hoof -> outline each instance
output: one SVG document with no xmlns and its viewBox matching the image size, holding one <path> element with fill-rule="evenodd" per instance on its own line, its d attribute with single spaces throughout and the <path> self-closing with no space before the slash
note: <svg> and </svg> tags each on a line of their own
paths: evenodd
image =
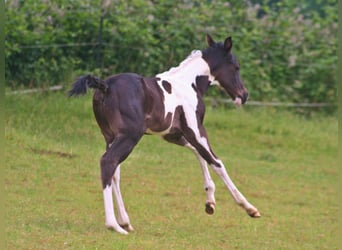
<svg viewBox="0 0 342 250">
<path fill-rule="evenodd" d="M 134 228 L 129 224 L 124 224 L 126 225 L 121 225 L 119 226 L 125 230 L 125 231 L 129 232 L 133 232 L 134 230 Z"/>
<path fill-rule="evenodd" d="M 128 232 L 119 226 L 107 225 L 106 224 L 106 228 L 109 230 L 115 231 L 121 234 L 126 235 L 128 234 Z"/>
<path fill-rule="evenodd" d="M 215 208 L 215 203 L 209 202 L 208 201 L 205 205 L 205 212 L 210 215 L 214 214 Z"/>
<path fill-rule="evenodd" d="M 260 218 L 261 216 L 259 212 L 256 208 L 250 208 L 252 209 L 248 209 L 247 212 L 250 217 L 255 218 Z"/>
</svg>

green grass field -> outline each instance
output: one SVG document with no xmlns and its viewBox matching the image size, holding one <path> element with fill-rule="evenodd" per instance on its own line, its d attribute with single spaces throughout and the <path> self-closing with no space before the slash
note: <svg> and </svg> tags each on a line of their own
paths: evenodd
<svg viewBox="0 0 342 250">
<path fill-rule="evenodd" d="M 336 244 L 338 202 L 335 198 L 337 194 L 337 118 L 317 114 L 309 119 L 283 111 L 259 108 L 248 108 L 233 110 L 212 110 L 208 108 L 205 123 L 214 151 L 223 160 L 232 179 L 243 194 L 258 208 L 262 215 L 261 219 L 252 219 L 242 209 L 235 205 L 230 195 L 219 178 L 212 172 L 216 187 L 216 197 L 217 205 L 215 215 L 209 216 L 204 211 L 205 196 L 201 171 L 195 156 L 189 150 L 166 143 L 156 136 L 145 136 L 122 166 L 122 191 L 126 207 L 135 231 L 126 236 L 107 230 L 104 225 L 104 213 L 100 177 L 99 160 L 104 150 L 105 145 L 92 113 L 91 94 L 81 98 L 68 99 L 61 93 L 7 96 L 5 102 L 5 169 L 4 188 L 6 196 L 5 207 L 5 223 L 6 249 L 271 249 L 337 249 Z"/>
</svg>

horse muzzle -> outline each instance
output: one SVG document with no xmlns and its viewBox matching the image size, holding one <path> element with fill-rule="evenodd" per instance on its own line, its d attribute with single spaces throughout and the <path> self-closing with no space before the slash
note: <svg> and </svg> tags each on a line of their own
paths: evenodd
<svg viewBox="0 0 342 250">
<path fill-rule="evenodd" d="M 234 101 L 233 101 L 236 106 L 242 106 L 240 105 L 245 104 L 248 99 L 248 92 L 245 92 L 240 96 L 235 97 Z"/>
<path fill-rule="evenodd" d="M 241 98 L 242 100 L 242 104 L 245 104 L 248 99 L 249 94 L 247 93 L 249 92 L 245 91 L 242 96 Z"/>
</svg>

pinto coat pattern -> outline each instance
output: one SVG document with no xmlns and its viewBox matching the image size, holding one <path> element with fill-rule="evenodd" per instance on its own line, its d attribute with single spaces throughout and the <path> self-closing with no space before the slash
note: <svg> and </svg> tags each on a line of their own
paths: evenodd
<svg viewBox="0 0 342 250">
<path fill-rule="evenodd" d="M 106 150 L 100 161 L 106 223 L 106 227 L 121 233 L 126 234 L 133 229 L 124 205 L 120 189 L 120 165 L 132 151 L 143 135 L 148 134 L 157 134 L 167 141 L 191 149 L 199 160 L 204 179 L 204 187 L 207 197 L 204 210 L 209 214 L 213 214 L 215 210 L 215 186 L 208 169 L 208 164 L 220 176 L 236 203 L 244 209 L 252 217 L 260 217 L 260 213 L 239 191 L 230 178 L 223 163 L 212 151 L 203 122 L 205 108 L 202 97 L 210 85 L 217 84 L 221 86 L 234 101 L 237 106 L 247 102 L 248 93 L 240 77 L 239 70 L 240 66 L 232 51 L 232 40 L 230 36 L 222 43 L 217 43 L 207 34 L 206 39 L 208 47 L 202 51 L 198 50 L 194 51 L 176 67 L 150 78 L 145 77 L 132 73 L 124 73 L 111 76 L 105 80 L 89 75 L 81 77 L 74 83 L 73 87 L 69 92 L 69 96 L 84 94 L 88 88 L 94 88 L 93 103 L 93 111 L 106 143 Z M 117 219 L 114 214 L 113 193 L 118 211 Z"/>
</svg>

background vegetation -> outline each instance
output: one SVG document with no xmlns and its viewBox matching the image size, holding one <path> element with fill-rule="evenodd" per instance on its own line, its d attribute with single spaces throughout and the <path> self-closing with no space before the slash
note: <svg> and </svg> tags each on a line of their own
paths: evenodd
<svg viewBox="0 0 342 250">
<path fill-rule="evenodd" d="M 145 75 L 153 75 L 179 63 L 194 49 L 201 49 L 205 47 L 204 35 L 209 32 L 217 40 L 222 40 L 229 35 L 233 37 L 234 51 L 238 56 L 242 66 L 242 76 L 253 100 L 305 102 L 336 102 L 336 88 L 335 77 L 337 57 L 336 53 L 337 41 L 337 0 L 262 1 L 218 0 L 196 1 L 184 1 L 106 0 L 102 2 L 87 0 L 46 0 L 42 1 L 28 0 L 6 0 L 6 6 L 6 86 L 9 88 L 47 86 L 55 84 L 69 85 L 76 76 L 91 72 L 104 77 L 114 73 L 125 72 L 135 72 Z"/>
<path fill-rule="evenodd" d="M 204 211 L 205 195 L 202 176 L 198 161 L 191 151 L 162 141 L 157 136 L 145 136 L 122 166 L 122 193 L 135 231 L 126 237 L 105 229 L 99 161 L 105 147 L 103 139 L 92 113 L 91 95 L 80 98 L 66 100 L 63 93 L 6 96 L 5 123 L 6 127 L 4 192 L 6 196 L 4 221 L 6 238 L 5 249 L 204 249 L 337 249 L 335 242 L 337 236 L 339 203 L 337 197 L 338 167 L 336 154 L 337 144 L 337 119 L 331 116 L 315 115 L 309 119 L 283 111 L 259 108 L 248 110 L 208 110 L 205 122 L 215 153 L 223 160 L 231 177 L 237 186 L 260 211 L 263 216 L 259 219 L 252 219 L 241 209 L 234 202 L 220 179 L 212 172 L 216 187 L 217 210 L 213 216 L 208 216 Z"/>
<path fill-rule="evenodd" d="M 236 185 L 262 213 L 262 218 L 254 221 L 235 205 L 220 179 L 212 173 L 216 186 L 217 211 L 212 217 L 204 213 L 205 198 L 200 168 L 195 156 L 189 151 L 161 141 L 158 137 L 145 136 L 122 166 L 122 191 L 135 232 L 126 237 L 105 229 L 99 165 L 99 159 L 104 150 L 104 142 L 92 113 L 90 93 L 84 97 L 66 100 L 63 92 L 38 94 L 5 96 L 5 135 L 4 216 L 6 249 L 287 249 L 336 249 L 338 203 L 336 199 L 337 189 L 337 119 L 333 116 L 314 112 L 308 117 L 278 109 L 247 106 L 243 109 L 208 109 L 205 123 L 215 152 L 223 161 Z M 243 79 L 251 94 L 251 100 L 301 102 L 336 102 L 336 94 L 337 0 L 277 0 L 251 1 L 231 0 L 182 1 L 106 0 L 101 2 L 89 0 L 7 0 L 5 34 L 6 90 L 63 84 L 67 89 L 76 77 L 90 72 L 106 78 L 110 74 L 129 71 L 151 76 L 179 63 L 194 49 L 205 49 L 204 34 L 209 33 L 218 41 L 229 35 L 233 36 L 234 50 L 241 62 Z M 211 95 L 220 96 L 221 92 L 212 90 Z"/>
</svg>

